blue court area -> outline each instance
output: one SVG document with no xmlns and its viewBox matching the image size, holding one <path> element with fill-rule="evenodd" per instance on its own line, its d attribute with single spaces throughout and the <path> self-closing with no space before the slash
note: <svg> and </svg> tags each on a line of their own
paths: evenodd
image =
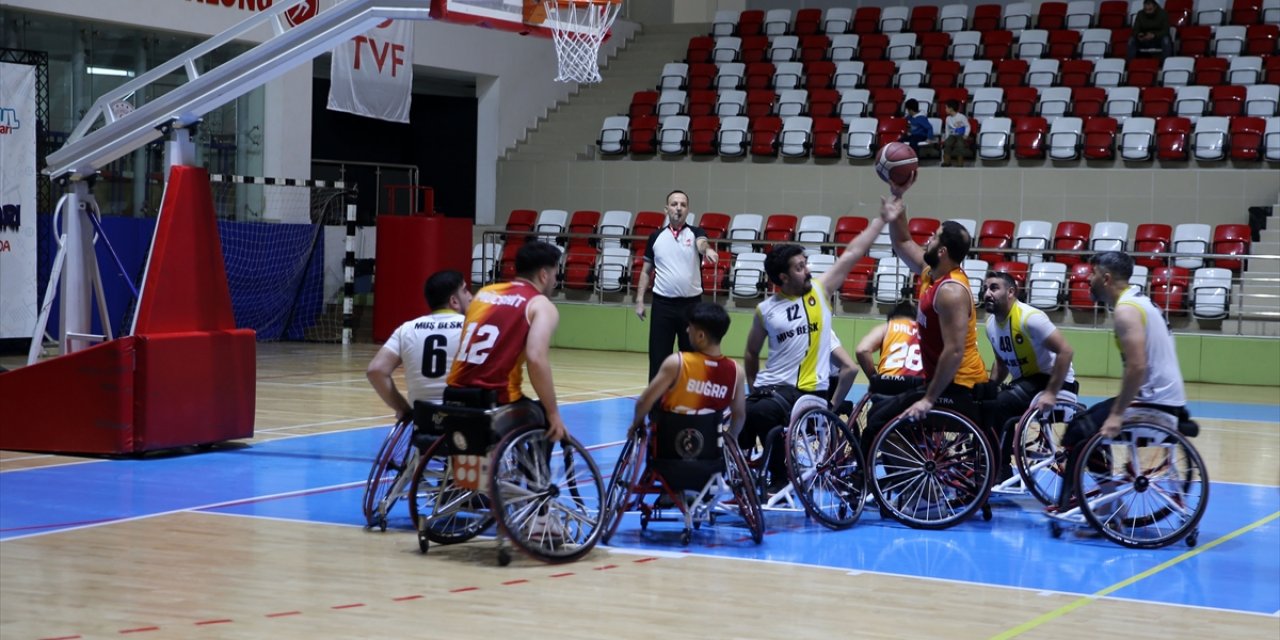
<svg viewBox="0 0 1280 640">
<path fill-rule="evenodd" d="M 975 518 L 943 532 L 914 530 L 885 519 L 870 508 L 852 529 L 835 532 L 807 520 L 801 512 L 767 511 L 765 544 L 755 546 L 733 516 L 696 532 L 689 548 L 679 545 L 680 522 L 654 522 L 642 533 L 636 515 L 626 516 L 612 542 L 621 547 L 773 561 L 1058 592 L 1091 594 L 1175 560 L 1171 565 L 1114 592 L 1113 597 L 1271 615 L 1280 615 L 1280 519 L 1239 532 L 1280 512 L 1280 487 L 1214 482 L 1199 539 L 1201 549 L 1229 535 L 1234 537 L 1182 559 L 1190 549 L 1180 543 L 1161 550 L 1139 551 L 1068 533 L 1054 540 L 1033 498 L 995 499 L 993 520 Z M 196 454 L 141 460 L 109 460 L 0 474 L 0 541 L 164 513 L 192 510 L 358 526 L 364 525 L 359 506 L 372 457 L 389 429 L 382 427 L 292 438 Z M 565 422 L 592 451 L 603 473 L 611 472 L 634 404 L 630 398 L 620 398 L 564 406 Z M 1257 420 L 1280 424 L 1278 407 L 1193 403 L 1191 410 L 1200 417 Z M 388 536 L 402 535 L 399 544 L 414 545 L 406 506 L 395 508 Z"/>
</svg>

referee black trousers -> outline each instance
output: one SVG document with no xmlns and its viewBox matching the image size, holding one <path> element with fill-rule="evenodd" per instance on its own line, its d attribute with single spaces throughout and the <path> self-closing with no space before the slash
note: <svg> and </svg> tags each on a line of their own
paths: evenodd
<svg viewBox="0 0 1280 640">
<path fill-rule="evenodd" d="M 687 332 L 689 309 L 702 300 L 700 296 L 684 298 L 671 298 L 654 294 L 650 312 L 649 343 L 648 347 L 649 359 L 649 380 L 653 379 L 660 368 L 662 363 L 672 352 L 673 341 L 677 341 L 679 351 L 693 351 Z"/>
</svg>

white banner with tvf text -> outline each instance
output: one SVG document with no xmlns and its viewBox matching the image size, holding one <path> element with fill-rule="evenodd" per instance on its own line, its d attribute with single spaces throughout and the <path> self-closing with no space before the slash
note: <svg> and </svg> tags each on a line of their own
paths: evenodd
<svg viewBox="0 0 1280 640">
<path fill-rule="evenodd" d="M 328 103 L 328 109 L 379 119 L 403 123 L 409 122 L 413 75 L 412 68 L 413 20 L 387 20 L 364 34 L 353 38 L 333 50 L 331 69 L 331 84 Z"/>
<path fill-rule="evenodd" d="M 26 338 L 32 335 L 37 319 L 37 286 L 36 137 L 37 125 L 35 92 L 36 66 L 0 62 L 0 338 Z"/>
</svg>

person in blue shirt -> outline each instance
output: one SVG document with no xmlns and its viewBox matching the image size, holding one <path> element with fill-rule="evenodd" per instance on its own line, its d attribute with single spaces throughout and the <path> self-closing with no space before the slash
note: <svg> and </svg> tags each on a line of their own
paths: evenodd
<svg viewBox="0 0 1280 640">
<path fill-rule="evenodd" d="M 907 116 L 908 129 L 901 141 L 910 145 L 919 155 L 919 146 L 932 138 L 934 134 L 932 126 L 927 117 L 921 113 L 918 101 L 913 98 L 906 101 L 904 106 Z"/>
</svg>

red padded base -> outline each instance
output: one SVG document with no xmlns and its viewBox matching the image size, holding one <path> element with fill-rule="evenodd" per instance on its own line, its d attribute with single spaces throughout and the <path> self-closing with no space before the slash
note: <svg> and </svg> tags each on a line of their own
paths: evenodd
<svg viewBox="0 0 1280 640">
<path fill-rule="evenodd" d="M 125 337 L 0 375 L 0 397 L 5 398 L 5 418 L 0 424 L 0 449 L 70 453 L 125 454 L 211 443 L 253 436 L 256 340 L 251 329 Z"/>
</svg>

